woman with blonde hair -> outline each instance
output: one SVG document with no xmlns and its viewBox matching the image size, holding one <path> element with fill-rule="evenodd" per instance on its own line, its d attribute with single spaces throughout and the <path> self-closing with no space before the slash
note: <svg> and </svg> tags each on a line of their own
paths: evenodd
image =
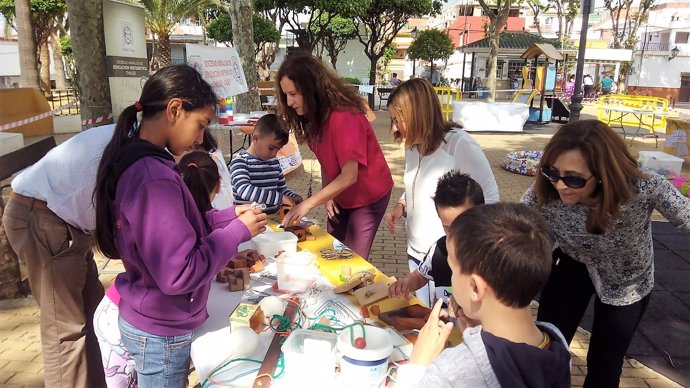
<svg viewBox="0 0 690 388">
<path fill-rule="evenodd" d="M 592 296 L 595 295 L 594 318 L 587 360 L 587 374 L 583 387 L 618 387 L 624 357 L 636 329 L 647 307 L 654 284 L 653 246 L 651 228 L 651 214 L 655 208 L 672 224 L 690 229 L 690 200 L 684 197 L 663 177 L 653 172 L 641 170 L 622 139 L 608 125 L 596 120 L 582 120 L 562 126 L 545 147 L 539 166 L 541 172 L 522 198 L 522 202 L 537 209 L 547 221 L 554 233 L 558 246 L 554 252 L 554 263 L 550 277 L 541 294 L 537 320 L 553 323 L 570 343 Z"/>
<path fill-rule="evenodd" d="M 328 218 L 328 232 L 366 260 L 378 227 L 385 213 L 393 185 L 391 173 L 373 129 L 366 116 L 365 102 L 361 99 L 358 93 L 318 59 L 310 55 L 289 55 L 281 65 L 276 76 L 276 86 L 279 116 L 284 126 L 295 133 L 298 143 L 306 142 L 317 158 L 322 167 L 322 189 L 291 209 L 284 218 L 283 225 L 289 225 L 294 221 L 298 221 L 316 206 L 325 204 Z"/>
<path fill-rule="evenodd" d="M 499 193 L 495 178 L 487 159 L 480 147 L 457 123 L 445 120 L 438 97 L 432 86 L 428 81 L 419 78 L 409 80 L 399 85 L 391 94 L 387 103 L 391 121 L 391 129 L 396 140 L 405 144 L 405 167 L 404 180 L 405 192 L 392 209 L 386 216 L 387 225 L 390 232 L 395 235 L 397 221 L 402 217 L 406 216 L 407 252 L 410 269 L 412 273 L 428 253 L 434 251 L 434 243 L 441 237 L 445 235 L 444 228 L 434 205 L 433 197 L 439 178 L 445 173 L 451 170 L 457 170 L 468 175 L 480 184 L 487 203 L 499 202 Z M 425 286 L 417 292 L 417 296 L 426 303 L 431 304 L 429 289 Z"/>
</svg>

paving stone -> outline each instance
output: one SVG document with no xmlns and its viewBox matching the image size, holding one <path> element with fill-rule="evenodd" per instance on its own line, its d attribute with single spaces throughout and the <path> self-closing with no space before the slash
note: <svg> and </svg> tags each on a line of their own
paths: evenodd
<svg viewBox="0 0 690 388">
<path fill-rule="evenodd" d="M 676 251 L 672 250 L 655 250 L 654 256 L 655 264 L 655 268 L 663 268 L 663 270 L 687 270 L 690 266 L 690 262 L 687 260 Z"/>
<path fill-rule="evenodd" d="M 7 385 L 15 384 L 35 386 L 43 386 L 43 375 L 34 373 L 17 373 L 7 381 Z"/>
<path fill-rule="evenodd" d="M 669 290 L 685 292 L 690 292 L 690 281 L 687 280 L 690 279 L 690 268 L 686 270 L 676 270 L 672 271 L 668 270 L 657 270 L 655 273 L 655 278 L 656 282 L 660 283 L 665 289 Z"/>
<path fill-rule="evenodd" d="M 32 351 L 28 351 L 13 349 L 6 349 L 4 352 L 0 353 L 0 360 L 6 360 L 11 361 L 15 360 L 20 361 L 31 361 L 36 357 L 37 353 Z"/>
<path fill-rule="evenodd" d="M 7 382 L 10 378 L 16 374 L 16 372 L 10 371 L 3 368 L 1 369 L 0 370 L 0 384 L 3 384 Z M 5 386 L 4 384 L 3 387 Z"/>
<path fill-rule="evenodd" d="M 636 358 L 646 366 L 650 368 L 659 374 L 659 376 L 667 378 L 671 380 L 675 383 L 686 387 L 690 387 L 690 359 L 673 358 L 673 367 L 671 364 L 667 356 L 640 356 Z"/>
</svg>

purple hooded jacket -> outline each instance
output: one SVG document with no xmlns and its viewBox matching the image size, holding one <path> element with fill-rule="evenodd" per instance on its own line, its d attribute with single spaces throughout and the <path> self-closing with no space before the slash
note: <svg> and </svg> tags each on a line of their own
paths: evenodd
<svg viewBox="0 0 690 388">
<path fill-rule="evenodd" d="M 249 230 L 236 216 L 234 207 L 222 210 L 211 210 L 201 215 L 174 162 L 157 157 L 145 156 L 127 167 L 118 180 L 115 196 L 115 213 L 116 219 L 115 238 L 126 272 L 118 275 L 115 284 L 121 296 L 119 306 L 121 318 L 141 330 L 158 336 L 172 336 L 190 333 L 200 326 L 208 317 L 206 307 L 211 281 L 215 276 L 237 252 L 238 245 L 251 238 Z"/>
</svg>

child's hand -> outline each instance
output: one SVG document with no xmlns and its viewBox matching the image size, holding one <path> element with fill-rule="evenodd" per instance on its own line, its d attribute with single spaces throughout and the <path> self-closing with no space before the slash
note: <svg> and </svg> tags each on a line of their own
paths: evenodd
<svg viewBox="0 0 690 388">
<path fill-rule="evenodd" d="M 238 217 L 247 211 L 252 209 L 252 204 L 246 204 L 242 205 L 236 205 L 235 208 L 235 212 Z"/>
<path fill-rule="evenodd" d="M 289 211 L 285 216 L 281 224 L 284 228 L 285 227 L 293 225 L 293 222 L 299 222 L 311 209 L 306 202 L 302 202 L 292 207 Z"/>
<path fill-rule="evenodd" d="M 266 230 L 267 220 L 267 215 L 259 209 L 252 209 L 250 208 L 238 216 L 238 219 L 247 226 L 252 237 L 254 237 L 259 234 Z"/>
<path fill-rule="evenodd" d="M 464 314 L 463 310 L 457 303 L 452 295 L 451 295 L 449 299 L 448 308 L 449 315 L 453 318 L 455 318 L 459 324 L 461 332 L 462 331 L 469 327 L 473 327 L 477 326 L 481 324 L 478 320 L 471 319 Z"/>
<path fill-rule="evenodd" d="M 412 352 L 410 359 L 410 363 L 427 366 L 431 364 L 441 352 L 444 348 L 447 339 L 451 332 L 453 327 L 453 323 L 445 323 L 439 320 L 439 316 L 442 314 L 441 307 L 443 302 L 440 298 L 434 306 L 427 322 L 420 331 Z M 447 315 L 444 311 L 442 315 Z"/>
<path fill-rule="evenodd" d="M 282 195 L 282 204 L 285 205 L 294 206 L 297 204 L 295 200 L 293 198 L 286 195 Z"/>
<path fill-rule="evenodd" d="M 409 299 L 410 297 L 411 288 L 407 277 L 397 281 L 389 286 L 388 290 L 388 294 L 390 298 L 404 298 Z"/>
</svg>

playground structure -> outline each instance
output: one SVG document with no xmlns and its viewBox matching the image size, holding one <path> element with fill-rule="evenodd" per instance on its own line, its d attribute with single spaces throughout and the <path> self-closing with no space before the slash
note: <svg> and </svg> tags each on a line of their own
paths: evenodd
<svg viewBox="0 0 690 388">
<path fill-rule="evenodd" d="M 527 121 L 542 124 L 552 121 L 561 122 L 568 122 L 570 112 L 566 105 L 556 93 L 556 85 L 559 63 L 565 61 L 563 57 L 553 45 L 546 43 L 535 43 L 526 50 L 521 56 L 525 61 L 522 71 L 523 78 L 522 89 L 515 94 L 513 102 L 529 104 L 530 115 Z M 539 95 L 539 102 L 536 107 L 534 98 Z"/>
</svg>

